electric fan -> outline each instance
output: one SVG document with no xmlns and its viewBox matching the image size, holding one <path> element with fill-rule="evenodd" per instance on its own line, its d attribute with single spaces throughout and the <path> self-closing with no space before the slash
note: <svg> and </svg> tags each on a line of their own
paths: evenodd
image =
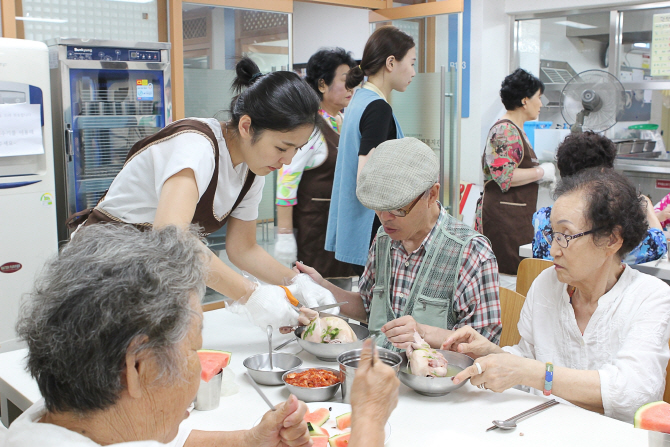
<svg viewBox="0 0 670 447">
<path fill-rule="evenodd" d="M 565 121 L 570 124 L 572 133 L 579 133 L 586 129 L 595 132 L 602 132 L 610 128 L 617 122 L 617 118 L 625 103 L 625 92 L 624 88 L 618 79 L 609 73 L 601 70 L 587 70 L 576 75 L 565 85 L 561 93 L 560 102 L 561 113 Z"/>
</svg>

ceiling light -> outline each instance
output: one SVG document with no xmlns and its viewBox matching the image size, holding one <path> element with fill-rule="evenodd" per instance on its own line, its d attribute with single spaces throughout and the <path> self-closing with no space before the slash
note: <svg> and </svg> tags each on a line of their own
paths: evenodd
<svg viewBox="0 0 670 447">
<path fill-rule="evenodd" d="M 632 47 L 638 48 L 649 49 L 650 47 L 650 43 L 640 42 L 636 42 L 638 43 L 633 43 Z"/>
<path fill-rule="evenodd" d="M 22 16 L 18 16 L 14 18 L 17 20 L 26 21 L 36 22 L 57 23 L 66 23 L 69 21 L 66 19 L 60 19 L 44 18 L 38 17 Z"/>
<path fill-rule="evenodd" d="M 156 0 L 105 0 L 108 1 L 124 2 L 133 3 L 151 3 L 155 1 Z"/>
<path fill-rule="evenodd" d="M 565 21 L 560 21 L 554 22 L 557 24 L 580 29 L 593 29 L 598 27 L 594 25 L 590 25 L 577 22 L 568 20 L 563 20 Z"/>
</svg>

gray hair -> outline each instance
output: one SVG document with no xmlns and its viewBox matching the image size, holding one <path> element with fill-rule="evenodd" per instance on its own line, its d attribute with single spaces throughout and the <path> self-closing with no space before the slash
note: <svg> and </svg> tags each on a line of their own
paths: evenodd
<svg viewBox="0 0 670 447">
<path fill-rule="evenodd" d="M 148 350 L 158 363 L 162 380 L 183 377 L 183 359 L 178 358 L 176 345 L 185 339 L 195 316 L 190 300 L 204 296 L 209 252 L 195 235 L 194 230 L 186 231 L 173 227 L 143 233 L 129 225 L 98 224 L 81 228 L 76 235 L 45 268 L 36 282 L 34 290 L 23 304 L 17 326 L 17 335 L 27 342 L 29 349 L 27 369 L 37 382 L 49 412 L 71 411 L 81 414 L 104 409 L 116 403 L 124 386 L 121 379 L 129 346 L 133 341 L 138 342 L 136 352 Z"/>
</svg>

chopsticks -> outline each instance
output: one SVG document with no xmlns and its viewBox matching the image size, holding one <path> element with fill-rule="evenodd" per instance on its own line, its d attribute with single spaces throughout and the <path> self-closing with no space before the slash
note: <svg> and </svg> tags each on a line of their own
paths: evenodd
<svg viewBox="0 0 670 447">
<path fill-rule="evenodd" d="M 263 392 L 258 386 L 254 379 L 247 373 L 245 373 L 252 385 L 257 392 L 263 399 L 268 405 L 272 411 L 276 411 L 276 409 L 272 404 L 265 394 Z"/>
</svg>

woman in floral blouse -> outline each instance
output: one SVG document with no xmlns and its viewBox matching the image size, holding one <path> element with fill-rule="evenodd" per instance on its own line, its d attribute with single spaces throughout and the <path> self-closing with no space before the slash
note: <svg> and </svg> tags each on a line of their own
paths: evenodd
<svg viewBox="0 0 670 447">
<path fill-rule="evenodd" d="M 518 69 L 505 78 L 501 86 L 500 95 L 507 112 L 489 131 L 482 162 L 485 183 L 483 196 L 478 202 L 476 214 L 475 229 L 488 237 L 499 264 L 500 274 L 516 275 L 519 262 L 518 247 L 532 241 L 533 232 L 530 220 L 536 206 L 538 190 L 538 181 L 551 181 L 555 179 L 554 166 L 550 163 L 538 164 L 537 159 L 522 129 L 525 122 L 538 118 L 542 104 L 540 97 L 544 90 L 544 85 L 539 79 L 522 69 Z"/>
<path fill-rule="evenodd" d="M 339 135 L 343 117 L 340 111 L 348 105 L 353 93 L 345 87 L 346 74 L 356 64 L 350 54 L 340 47 L 333 49 L 322 49 L 310 57 L 307 67 L 306 81 L 312 86 L 321 99 L 320 113 L 324 119 L 308 143 L 296 154 L 291 164 L 283 167 L 278 174 L 276 203 L 277 207 L 278 233 L 275 248 L 275 257 L 281 262 L 289 264 L 299 259 L 303 262 L 315 268 L 326 278 L 349 277 L 354 275 L 350 265 L 336 260 L 333 253 L 324 250 L 326 229 L 339 140 Z M 297 237 L 293 234 L 297 229 Z"/>
<path fill-rule="evenodd" d="M 557 165 L 561 177 L 568 177 L 589 168 L 599 167 L 605 169 L 612 169 L 617 152 L 615 147 L 611 140 L 601 135 L 591 132 L 586 132 L 579 134 L 571 134 L 562 142 L 557 151 Z M 648 229 L 642 242 L 623 258 L 623 262 L 630 264 L 638 264 L 655 260 L 663 256 L 667 251 L 667 243 L 660 223 L 654 211 L 653 205 L 647 197 L 641 195 L 646 204 L 646 216 Z M 552 207 L 545 207 L 538 210 L 533 216 L 534 238 L 532 244 L 533 257 L 550 260 L 554 259 L 550 254 L 551 246 L 543 235 L 553 232 L 550 220 Z"/>
</svg>

